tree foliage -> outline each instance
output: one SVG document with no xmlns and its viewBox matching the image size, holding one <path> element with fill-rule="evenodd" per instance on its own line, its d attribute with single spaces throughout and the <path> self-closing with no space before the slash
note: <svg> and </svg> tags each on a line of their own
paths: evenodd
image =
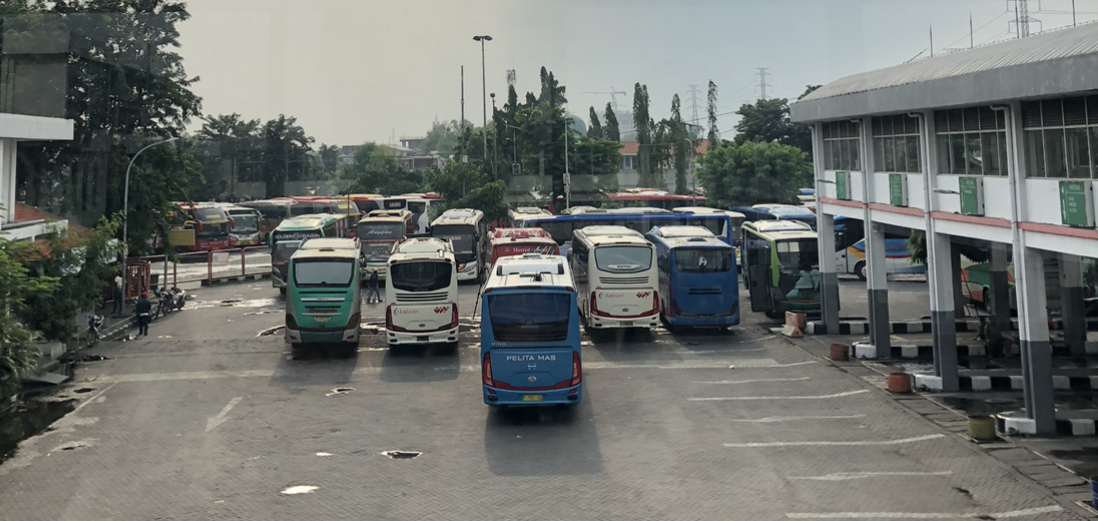
<svg viewBox="0 0 1098 521">
<path fill-rule="evenodd" d="M 368 142 L 356 148 L 351 163 L 341 166 L 338 177 L 352 181 L 352 183 L 345 193 L 379 193 L 388 195 L 415 192 L 421 188 L 424 176 L 419 172 L 406 170 L 399 165 L 395 151 L 387 147 Z"/>
<path fill-rule="evenodd" d="M 702 159 L 702 165 L 697 174 L 710 202 L 722 208 L 738 205 L 750 205 L 762 203 L 795 203 L 795 194 L 812 176 L 812 165 L 806 154 L 795 147 L 773 142 L 755 141 L 746 141 L 742 143 L 727 142 L 708 152 Z"/>
<path fill-rule="evenodd" d="M 587 133 L 587 137 L 594 139 L 601 139 L 603 135 L 602 125 L 601 124 L 598 115 L 593 106 L 591 106 L 589 110 L 589 114 L 590 126 Z"/>
<path fill-rule="evenodd" d="M 450 121 L 434 124 L 418 148 L 417 153 L 422 154 L 438 153 L 448 156 L 455 153 L 455 148 L 459 148 L 461 135 L 461 123 L 457 120 Z"/>
<path fill-rule="evenodd" d="M 487 175 L 474 165 L 461 163 L 453 160 L 448 160 L 442 169 L 433 166 L 425 172 L 424 179 L 428 188 L 440 194 L 445 202 L 444 207 L 438 212 L 451 208 L 471 208 L 483 211 L 487 220 L 492 221 L 506 217 L 509 208 L 506 202 L 507 184 L 502 181 L 489 181 Z"/>
<path fill-rule="evenodd" d="M 17 244 L 0 235 L 0 398 L 9 396 L 21 387 L 21 379 L 37 370 L 36 358 L 37 350 L 32 344 L 33 336 L 32 330 L 20 318 L 26 309 L 25 301 L 28 297 L 38 295 L 50 295 L 57 287 L 57 279 L 31 277 L 27 269 L 11 256 L 12 248 Z"/>
<path fill-rule="evenodd" d="M 263 169 L 267 186 L 267 197 L 285 196 L 285 182 L 310 179 L 313 165 L 310 153 L 315 140 L 307 134 L 294 117 L 288 117 L 280 114 L 278 118 L 269 121 L 262 127 L 263 151 Z"/>
<path fill-rule="evenodd" d="M 688 190 L 686 183 L 686 178 L 689 167 L 689 157 L 693 152 L 694 142 L 690 139 L 687 126 L 681 115 L 681 102 L 679 97 L 677 93 L 672 98 L 671 117 L 663 124 L 667 129 L 667 135 L 673 148 L 673 157 L 672 161 L 675 172 L 675 194 L 686 194 Z"/>
<path fill-rule="evenodd" d="M 794 123 L 790 120 L 788 99 L 783 98 L 759 99 L 753 104 L 743 104 L 737 112 L 741 119 L 734 128 L 739 132 L 735 138 L 737 142 L 754 141 L 775 142 L 796 147 L 803 151 L 811 157 L 811 132 L 808 126 Z"/>
<path fill-rule="evenodd" d="M 654 139 L 654 132 L 655 123 L 651 120 L 649 108 L 649 94 L 646 86 L 636 82 L 633 99 L 633 110 L 634 124 L 638 142 L 637 163 L 637 168 L 639 176 L 638 185 L 642 187 L 663 188 L 663 180 L 656 168 L 660 162 L 658 156 L 661 152 L 653 148 L 654 143 L 666 143 L 661 139 Z"/>
<path fill-rule="evenodd" d="M 709 147 L 714 148 L 720 144 L 720 135 L 718 127 L 717 107 L 718 99 L 718 87 L 711 79 L 708 84 L 707 99 L 707 117 L 708 129 L 707 138 L 709 142 Z"/>
<path fill-rule="evenodd" d="M 611 103 L 607 103 L 604 113 L 604 118 L 605 124 L 602 137 L 609 141 L 620 142 L 620 133 L 619 124 L 615 112 L 613 111 Z"/>
</svg>

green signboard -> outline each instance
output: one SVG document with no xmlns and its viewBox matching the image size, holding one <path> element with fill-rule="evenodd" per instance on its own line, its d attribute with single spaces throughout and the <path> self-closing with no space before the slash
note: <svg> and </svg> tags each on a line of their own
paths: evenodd
<svg viewBox="0 0 1098 521">
<path fill-rule="evenodd" d="M 838 171 L 835 175 L 836 197 L 841 200 L 850 200 L 849 185 L 849 173 L 844 171 Z"/>
<path fill-rule="evenodd" d="M 1092 203 L 1092 190 L 1089 181 L 1059 181 L 1059 190 L 1062 224 L 1075 227 L 1094 227 L 1094 222 Z"/>
<path fill-rule="evenodd" d="M 907 178 L 906 174 L 898 173 L 889 173 L 890 204 L 894 206 L 903 207 L 908 206 L 907 189 Z"/>
<path fill-rule="evenodd" d="M 980 216 L 984 214 L 984 203 L 981 177 L 973 176 L 963 176 L 959 178 L 960 204 L 962 214 Z"/>
</svg>

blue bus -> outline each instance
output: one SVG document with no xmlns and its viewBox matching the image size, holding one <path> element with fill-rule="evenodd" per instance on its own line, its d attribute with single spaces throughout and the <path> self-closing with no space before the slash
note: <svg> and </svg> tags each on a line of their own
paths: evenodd
<svg viewBox="0 0 1098 521">
<path fill-rule="evenodd" d="M 576 295 L 569 267 L 564 257 L 529 253 L 522 256 L 504 257 L 497 260 L 481 294 L 481 351 L 483 400 L 490 406 L 570 405 L 580 403 L 582 378 L 580 332 Z"/>
<path fill-rule="evenodd" d="M 645 237 L 655 245 L 659 281 L 660 317 L 667 329 L 671 331 L 680 326 L 725 328 L 740 323 L 739 294 L 737 268 L 732 247 L 716 238 L 703 236 L 701 227 L 657 227 L 650 231 Z M 684 228 L 696 228 L 699 233 L 695 234 L 684 233 Z"/>
<path fill-rule="evenodd" d="M 746 221 L 785 220 L 791 220 L 800 221 L 808 224 L 814 232 L 817 228 L 817 217 L 815 213 L 805 206 L 801 206 L 784 204 L 758 204 L 751 206 L 732 207 L 731 210 L 745 214 Z"/>
<path fill-rule="evenodd" d="M 720 240 L 732 246 L 738 241 L 737 232 L 740 223 L 735 220 L 731 214 L 661 213 L 620 213 L 614 212 L 583 213 L 572 215 L 560 215 L 549 217 L 534 217 L 523 222 L 524 227 L 538 227 L 546 230 L 560 246 L 561 255 L 567 254 L 574 231 L 592 225 L 613 225 L 624 226 L 643 234 L 648 233 L 653 227 L 660 226 L 687 225 L 702 226 L 710 230 Z"/>
</svg>

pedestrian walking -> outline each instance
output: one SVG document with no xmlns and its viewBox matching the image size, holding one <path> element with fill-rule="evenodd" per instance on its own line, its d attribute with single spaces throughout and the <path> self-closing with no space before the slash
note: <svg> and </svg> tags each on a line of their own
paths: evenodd
<svg viewBox="0 0 1098 521">
<path fill-rule="evenodd" d="M 113 280 L 113 285 L 112 292 L 113 298 L 112 313 L 118 315 L 123 312 L 124 304 L 124 296 L 122 292 L 122 288 L 123 280 L 121 275 L 116 275 Z"/>
<path fill-rule="evenodd" d="M 368 283 L 367 304 L 372 304 L 372 299 L 376 298 L 376 302 L 380 304 L 381 300 L 379 289 L 379 275 L 377 269 L 375 268 L 372 273 Z"/>
<path fill-rule="evenodd" d="M 135 305 L 135 314 L 136 312 L 139 328 L 138 336 L 148 336 L 149 324 L 151 320 L 151 309 L 152 305 L 148 298 L 147 292 L 142 292 Z"/>
</svg>

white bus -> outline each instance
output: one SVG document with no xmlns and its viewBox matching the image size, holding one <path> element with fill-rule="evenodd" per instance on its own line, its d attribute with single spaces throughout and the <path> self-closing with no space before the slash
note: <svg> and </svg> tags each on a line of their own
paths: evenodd
<svg viewBox="0 0 1098 521">
<path fill-rule="evenodd" d="M 408 210 L 412 215 L 413 230 L 408 233 L 414 235 L 425 235 L 428 231 L 430 221 L 431 207 L 444 202 L 435 194 L 406 194 L 398 196 L 385 197 L 381 204 L 383 210 Z"/>
<path fill-rule="evenodd" d="M 484 280 L 490 268 L 490 249 L 487 222 L 482 211 L 471 209 L 451 209 L 446 211 L 431 223 L 431 236 L 435 238 L 448 239 L 452 242 L 457 265 L 457 276 L 459 281 L 467 281 L 474 280 L 480 282 Z"/>
<path fill-rule="evenodd" d="M 654 246 L 638 232 L 622 226 L 589 226 L 574 231 L 571 249 L 568 256 L 577 290 L 577 304 L 588 328 L 596 329 L 611 328 L 655 328 L 659 322 L 658 276 Z"/>
<path fill-rule="evenodd" d="M 433 238 L 413 238 L 397 244 L 388 260 L 385 286 L 386 310 L 386 337 L 389 346 L 413 344 L 446 343 L 456 345 L 458 338 L 458 288 L 455 256 L 450 242 Z"/>
<path fill-rule="evenodd" d="M 536 207 L 518 207 L 508 211 L 508 216 L 505 223 L 506 227 L 524 227 L 524 221 L 531 218 L 546 217 L 552 217 L 552 214 L 546 210 Z"/>
</svg>

